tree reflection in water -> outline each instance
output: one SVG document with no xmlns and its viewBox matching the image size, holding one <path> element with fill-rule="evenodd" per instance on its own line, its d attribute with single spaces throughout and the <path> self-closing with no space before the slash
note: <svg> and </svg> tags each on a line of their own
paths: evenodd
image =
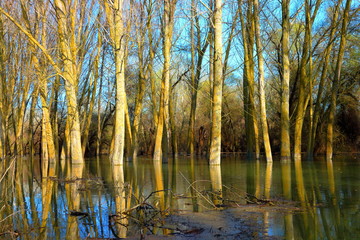
<svg viewBox="0 0 360 240">
<path fill-rule="evenodd" d="M 163 218 L 174 210 L 182 210 L 186 212 L 205 212 L 214 209 L 213 203 L 219 209 L 225 209 L 229 199 L 235 200 L 243 206 L 253 206 L 260 211 L 257 216 L 258 221 L 264 230 L 262 234 L 269 236 L 276 236 L 288 239 L 354 239 L 358 234 L 360 186 L 358 175 L 360 164 L 355 162 L 317 160 L 312 162 L 304 161 L 276 161 L 269 163 L 258 161 L 244 161 L 234 158 L 223 158 L 221 166 L 209 166 L 206 159 L 182 159 L 154 165 L 151 160 L 139 158 L 137 164 L 128 161 L 122 166 L 112 166 L 106 158 L 89 159 L 85 165 L 75 165 L 65 164 L 63 168 L 49 164 L 47 168 L 40 164 L 35 164 L 32 169 L 26 167 L 31 160 L 23 159 L 21 163 L 10 159 L 2 161 L 0 166 L 2 173 L 8 169 L 5 175 L 1 175 L 0 190 L 0 238 L 10 239 L 18 236 L 22 239 L 70 239 L 128 237 L 154 233 L 159 235 L 170 234 L 169 230 L 163 228 L 162 224 L 166 224 Z M 246 192 L 260 199 L 268 199 L 275 203 L 274 212 L 270 206 L 262 208 L 253 203 L 246 205 L 244 201 Z M 283 211 L 277 204 L 282 203 L 285 198 L 285 207 Z M 156 219 L 149 221 L 149 217 L 156 215 Z M 34 163 L 39 163 L 38 159 L 33 159 Z M 141 216 L 145 217 L 140 225 Z"/>
</svg>

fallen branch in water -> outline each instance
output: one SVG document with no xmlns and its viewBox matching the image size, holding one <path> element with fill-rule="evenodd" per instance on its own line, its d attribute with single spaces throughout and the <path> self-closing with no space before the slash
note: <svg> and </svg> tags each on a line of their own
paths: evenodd
<svg viewBox="0 0 360 240">
<path fill-rule="evenodd" d="M 125 210 L 122 212 L 117 214 L 113 214 L 109 215 L 109 226 L 110 230 L 116 238 L 116 239 L 120 239 L 114 227 L 114 225 L 118 224 L 128 229 L 128 221 L 132 221 L 140 229 L 141 239 L 142 239 L 146 233 L 145 230 L 149 231 L 152 234 L 154 234 L 154 228 L 161 228 L 162 223 L 163 219 L 163 216 L 167 215 L 168 210 L 163 210 L 158 208 L 154 205 L 149 202 L 149 199 L 155 194 L 161 192 L 172 191 L 169 189 L 165 189 L 163 190 L 159 190 L 151 192 L 148 196 L 144 197 L 142 196 L 138 198 L 132 194 L 133 200 L 135 198 L 136 204 L 130 208 Z"/>
</svg>

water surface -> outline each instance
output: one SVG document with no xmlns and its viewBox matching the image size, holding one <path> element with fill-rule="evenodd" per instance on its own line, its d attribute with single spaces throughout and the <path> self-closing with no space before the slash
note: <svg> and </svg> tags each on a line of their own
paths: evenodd
<svg viewBox="0 0 360 240">
<path fill-rule="evenodd" d="M 165 216 L 178 213 L 185 214 L 196 212 L 206 214 L 217 210 L 219 215 L 228 213 L 222 209 L 232 206 L 250 206 L 260 210 L 254 215 L 255 223 L 263 229 L 253 238 L 296 239 L 356 239 L 360 234 L 360 161 L 353 156 L 336 159 L 331 162 L 319 159 L 313 161 L 291 162 L 274 161 L 271 165 L 261 161 L 249 161 L 238 155 L 223 156 L 221 166 L 209 167 L 206 160 L 201 158 L 193 159 L 186 157 L 160 164 L 153 164 L 151 159 L 139 158 L 136 163 L 128 162 L 123 166 L 112 166 L 106 157 L 87 159 L 86 164 L 69 166 L 64 163 L 59 166 L 49 166 L 48 172 L 35 160 L 34 167 L 30 168 L 29 159 L 18 160 L 17 168 L 13 171 L 9 171 L 1 182 L 0 219 L 0 239 L 74 239 L 128 237 L 144 234 L 168 235 L 175 232 L 170 228 L 166 228 Z M 241 215 L 237 219 L 241 225 Z"/>
</svg>

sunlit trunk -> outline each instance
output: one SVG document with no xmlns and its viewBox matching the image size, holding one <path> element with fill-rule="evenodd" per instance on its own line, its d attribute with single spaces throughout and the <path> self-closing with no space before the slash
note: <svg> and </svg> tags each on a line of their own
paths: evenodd
<svg viewBox="0 0 360 240">
<path fill-rule="evenodd" d="M 67 118 L 69 122 L 69 129 L 70 145 L 69 145 L 71 156 L 71 162 L 76 164 L 77 163 L 83 163 L 84 161 L 81 148 L 81 138 L 79 114 L 77 100 L 77 92 L 78 78 L 77 70 L 76 61 L 74 61 L 75 57 L 73 54 L 73 49 L 77 47 L 74 46 L 74 42 L 69 40 L 69 38 L 72 38 L 75 30 L 70 28 L 74 26 L 69 26 L 67 13 L 69 13 L 70 8 L 75 7 L 71 4 L 66 4 L 60 0 L 54 0 L 58 25 L 59 45 L 63 67 L 62 74 L 65 80 L 65 88 L 67 100 Z M 76 21 L 73 18 L 72 21 Z"/>
<path fill-rule="evenodd" d="M 222 83 L 223 79 L 222 72 L 222 0 L 215 0 L 214 19 L 214 61 L 213 65 L 214 73 L 213 85 L 212 108 L 212 113 L 211 136 L 211 141 L 209 163 L 212 165 L 216 165 L 220 164 L 221 160 L 221 131 L 222 97 Z"/>
<path fill-rule="evenodd" d="M 223 191 L 222 193 L 223 188 L 222 184 L 221 167 L 220 165 L 210 165 L 209 170 L 210 168 L 210 178 L 212 186 L 212 190 L 214 194 L 213 202 L 216 207 L 221 208 L 223 204 Z"/>
<path fill-rule="evenodd" d="M 138 144 L 138 134 L 141 117 L 142 108 L 143 104 L 143 100 L 145 93 L 145 86 L 146 86 L 145 82 L 146 78 L 145 74 L 144 57 L 143 55 L 144 53 L 145 30 L 143 27 L 145 19 L 144 18 L 145 11 L 144 8 L 144 4 L 140 3 L 140 11 L 139 30 L 137 33 L 137 43 L 138 49 L 137 53 L 138 57 L 138 72 L 139 70 L 138 78 L 138 82 L 137 93 L 135 103 L 134 118 L 132 128 L 132 155 L 133 159 L 137 158 L 139 148 Z"/>
<path fill-rule="evenodd" d="M 265 180 L 264 189 L 264 193 L 265 199 L 270 199 L 271 188 L 272 182 L 272 173 L 273 163 L 271 162 L 267 162 L 266 167 Z"/>
<path fill-rule="evenodd" d="M 46 128 L 45 123 L 43 120 L 41 123 L 41 161 L 43 177 L 47 177 L 49 161 L 48 142 L 46 136 Z"/>
<path fill-rule="evenodd" d="M 41 102 L 42 110 L 42 135 L 44 143 L 43 146 L 44 155 L 46 155 L 46 159 L 50 164 L 54 164 L 56 162 L 57 156 L 54 143 L 54 137 L 51 123 L 49 105 L 47 102 L 48 95 L 47 82 L 48 84 L 47 77 L 44 73 L 46 68 L 46 62 L 40 60 L 43 60 L 36 56 L 36 54 L 31 54 L 31 62 L 35 68 L 38 79 L 37 86 L 35 86 L 36 90 L 36 94 L 39 94 Z M 43 40 L 42 44 L 46 49 L 47 45 L 46 40 L 47 35 L 46 20 L 47 20 L 45 12 L 48 5 L 46 4 L 45 6 L 41 6 L 39 10 L 44 15 L 41 20 L 43 26 L 41 30 L 41 39 Z M 28 15 L 23 11 L 23 17 L 26 23 L 26 27 L 30 33 L 32 31 L 31 26 L 27 23 L 30 23 L 30 19 L 28 19 Z M 34 45 L 30 45 L 30 52 L 36 52 L 36 49 Z M 36 29 L 35 31 L 37 32 L 40 30 Z M 22 6 L 25 8 L 25 5 Z"/>
<path fill-rule="evenodd" d="M 20 106 L 18 106 L 18 112 L 16 113 L 17 117 L 16 129 L 15 134 L 16 139 L 15 140 L 16 153 L 21 156 L 25 155 L 24 154 L 23 143 L 24 145 L 23 139 L 24 141 L 23 134 L 23 130 L 24 120 L 25 110 L 27 99 L 28 92 L 30 87 L 30 80 L 26 78 L 22 81 L 25 81 L 22 86 L 23 88 Z M 13 114 L 15 114 L 15 111 L 13 111 Z"/>
<path fill-rule="evenodd" d="M 174 19 L 174 14 L 175 10 L 176 0 L 170 0 L 164 2 L 164 25 L 163 50 L 163 54 L 164 60 L 162 76 L 160 98 L 160 104 L 158 118 L 158 123 L 156 127 L 155 144 L 153 157 L 154 161 L 161 161 L 163 157 L 167 157 L 162 152 L 162 146 L 164 130 L 165 127 L 169 101 L 170 74 L 170 68 L 172 40 Z M 166 131 L 165 129 L 165 134 L 167 134 Z"/>
<path fill-rule="evenodd" d="M 125 136 L 125 110 L 126 106 L 125 79 L 125 68 L 124 63 L 125 59 L 125 41 L 123 21 L 123 0 L 116 0 L 110 5 L 108 1 L 104 1 L 106 17 L 109 24 L 110 30 L 110 36 L 112 41 L 115 58 L 115 86 L 116 90 L 115 105 L 114 132 L 113 133 L 112 147 L 110 150 L 110 158 L 113 164 L 118 165 L 122 165 L 124 156 Z"/>
<path fill-rule="evenodd" d="M 158 204 L 159 204 L 158 208 L 162 211 L 165 210 L 165 202 L 164 181 L 162 169 L 162 163 L 159 161 L 154 161 L 154 165 L 155 183 L 155 190 L 157 191 L 156 195 L 158 199 Z"/>
<path fill-rule="evenodd" d="M 282 40 L 281 44 L 282 50 L 282 68 L 281 91 L 281 150 L 280 155 L 282 159 L 290 159 L 291 155 L 290 148 L 290 131 L 289 108 L 289 95 L 290 73 L 289 49 L 290 21 L 290 15 L 289 10 L 290 4 L 290 0 L 282 0 Z"/>
<path fill-rule="evenodd" d="M 266 103 L 265 90 L 264 73 L 264 69 L 263 48 L 262 43 L 260 37 L 260 26 L 259 13 L 258 4 L 259 6 L 258 0 L 254 0 L 254 16 L 256 47 L 257 51 L 258 67 L 259 94 L 260 108 L 260 114 L 263 137 L 265 150 L 265 154 L 267 162 L 272 162 L 272 155 L 269 136 L 266 112 Z"/>
</svg>

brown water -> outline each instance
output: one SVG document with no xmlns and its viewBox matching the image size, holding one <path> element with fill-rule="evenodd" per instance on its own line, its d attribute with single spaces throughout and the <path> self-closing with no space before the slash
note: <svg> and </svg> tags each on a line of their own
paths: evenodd
<svg viewBox="0 0 360 240">
<path fill-rule="evenodd" d="M 295 239 L 356 239 L 360 234 L 360 163 L 359 156 L 342 157 L 330 162 L 320 159 L 295 163 L 275 161 L 271 164 L 261 161 L 248 161 L 237 155 L 223 156 L 221 167 L 209 167 L 205 159 L 180 158 L 176 161 L 154 165 L 151 159 L 139 158 L 137 164 L 128 161 L 123 167 L 110 165 L 107 158 L 87 159 L 86 164 L 70 166 L 63 164 L 57 167 L 49 166 L 48 172 L 42 171 L 36 159 L 32 169 L 28 159 L 18 160 L 17 168 L 9 168 L 1 182 L 0 189 L 0 239 L 74 239 L 127 237 L 154 234 L 158 236 L 174 233 L 174 227 L 168 227 L 164 216 L 178 213 L 187 214 L 194 212 L 201 212 L 205 215 L 214 211 L 219 215 L 229 213 L 223 209 L 232 206 L 250 206 L 260 210 L 255 219 L 255 224 L 262 229 L 254 238 Z M 232 223 L 241 225 L 241 216 Z M 6 169 L 3 162 L 1 178 Z M 196 240 L 196 235 L 191 236 Z"/>
</svg>

